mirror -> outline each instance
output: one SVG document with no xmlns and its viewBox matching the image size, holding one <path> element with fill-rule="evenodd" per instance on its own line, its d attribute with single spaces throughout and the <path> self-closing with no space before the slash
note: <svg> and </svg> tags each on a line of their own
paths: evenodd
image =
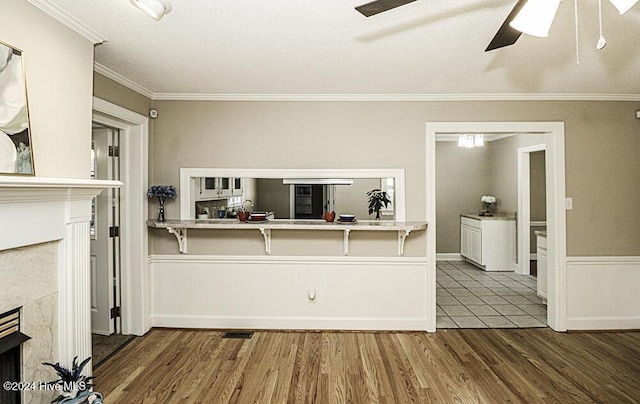
<svg viewBox="0 0 640 404">
<path fill-rule="evenodd" d="M 11 174 L 34 175 L 33 158 L 29 125 L 29 119 L 26 86 L 24 76 L 23 60 L 21 51 L 6 44 L 0 42 L 0 174 Z"/>
<path fill-rule="evenodd" d="M 181 168 L 180 201 L 182 219 L 230 218 L 244 205 L 254 211 L 268 212 L 275 219 L 322 219 L 323 212 L 334 211 L 338 214 L 353 214 L 360 220 L 374 220 L 375 214 L 368 215 L 368 207 L 367 192 L 377 188 L 387 192 L 392 203 L 381 211 L 381 220 L 404 221 L 404 170 L 399 169 L 361 170 L 294 170 L 196 169 Z"/>
</svg>

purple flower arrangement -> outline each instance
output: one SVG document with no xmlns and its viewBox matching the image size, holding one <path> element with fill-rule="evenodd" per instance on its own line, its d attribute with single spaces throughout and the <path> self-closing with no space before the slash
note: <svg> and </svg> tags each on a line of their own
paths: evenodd
<svg viewBox="0 0 640 404">
<path fill-rule="evenodd" d="M 175 199 L 177 195 L 175 187 L 171 186 L 161 185 L 154 185 L 149 188 L 147 192 L 147 198 L 157 197 L 160 205 L 159 210 L 158 217 L 158 221 L 165 222 L 165 209 L 164 205 L 167 198 Z"/>
<path fill-rule="evenodd" d="M 175 187 L 171 186 L 161 185 L 154 185 L 149 188 L 147 192 L 147 197 L 158 197 L 159 201 L 164 202 L 168 198 L 175 199 L 177 195 Z"/>
</svg>

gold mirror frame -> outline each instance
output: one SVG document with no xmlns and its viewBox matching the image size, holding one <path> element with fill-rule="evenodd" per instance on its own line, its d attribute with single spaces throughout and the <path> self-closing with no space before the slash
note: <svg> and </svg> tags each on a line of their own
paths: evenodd
<svg viewBox="0 0 640 404">
<path fill-rule="evenodd" d="M 22 51 L 12 46 L 0 41 L 0 175 L 35 175 L 30 126 L 25 74 Z"/>
</svg>

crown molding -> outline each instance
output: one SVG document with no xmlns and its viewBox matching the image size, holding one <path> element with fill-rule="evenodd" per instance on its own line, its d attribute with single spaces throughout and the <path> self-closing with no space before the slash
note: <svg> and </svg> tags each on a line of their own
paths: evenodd
<svg viewBox="0 0 640 404">
<path fill-rule="evenodd" d="M 339 101 L 354 102 L 393 102 L 446 101 L 640 101 L 640 94 L 591 94 L 571 93 L 563 94 L 559 93 L 521 94 L 512 94 L 508 93 L 500 94 L 200 94 L 178 93 L 153 93 L 152 100 L 215 101 L 328 101 L 335 102 Z"/>
<path fill-rule="evenodd" d="M 128 88 L 150 99 L 154 99 L 154 93 L 142 86 L 127 78 L 100 64 L 96 62 L 94 64 L 94 72 L 98 73 Z"/>
<path fill-rule="evenodd" d="M 155 101 L 274 101 L 317 102 L 321 101 L 330 102 L 413 102 L 436 101 L 440 102 L 449 101 L 640 101 L 640 94 L 600 94 L 578 93 L 525 93 L 521 94 L 513 93 L 473 94 L 224 94 L 178 93 L 155 93 L 125 77 L 96 62 L 94 66 L 94 71 L 103 75 L 134 91 Z"/>
<path fill-rule="evenodd" d="M 95 45 L 105 42 L 107 38 L 98 33 L 94 30 L 59 7 L 50 0 L 28 0 L 28 2 L 57 20 L 81 35 L 90 41 Z"/>
</svg>

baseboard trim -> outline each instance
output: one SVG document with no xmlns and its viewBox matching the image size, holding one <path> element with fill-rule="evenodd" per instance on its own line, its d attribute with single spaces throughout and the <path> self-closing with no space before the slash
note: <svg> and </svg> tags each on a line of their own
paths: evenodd
<svg viewBox="0 0 640 404">
<path fill-rule="evenodd" d="M 591 318 L 587 317 L 579 318 L 580 317 L 572 318 L 570 316 L 567 320 L 567 328 L 570 330 L 633 330 L 640 329 L 640 317 L 620 317 L 598 318 L 595 317 Z"/>
<path fill-rule="evenodd" d="M 263 317 L 249 316 L 245 317 L 213 316 L 190 316 L 157 314 L 152 316 L 152 327 L 177 328 L 235 329 L 279 329 L 286 330 L 309 329 L 334 330 L 404 330 L 425 331 L 427 327 L 426 319 L 414 318 L 336 318 L 328 317 L 324 318 L 312 317 Z"/>
<path fill-rule="evenodd" d="M 463 260 L 462 256 L 458 253 L 437 253 L 436 256 L 436 261 L 461 261 Z"/>
</svg>

